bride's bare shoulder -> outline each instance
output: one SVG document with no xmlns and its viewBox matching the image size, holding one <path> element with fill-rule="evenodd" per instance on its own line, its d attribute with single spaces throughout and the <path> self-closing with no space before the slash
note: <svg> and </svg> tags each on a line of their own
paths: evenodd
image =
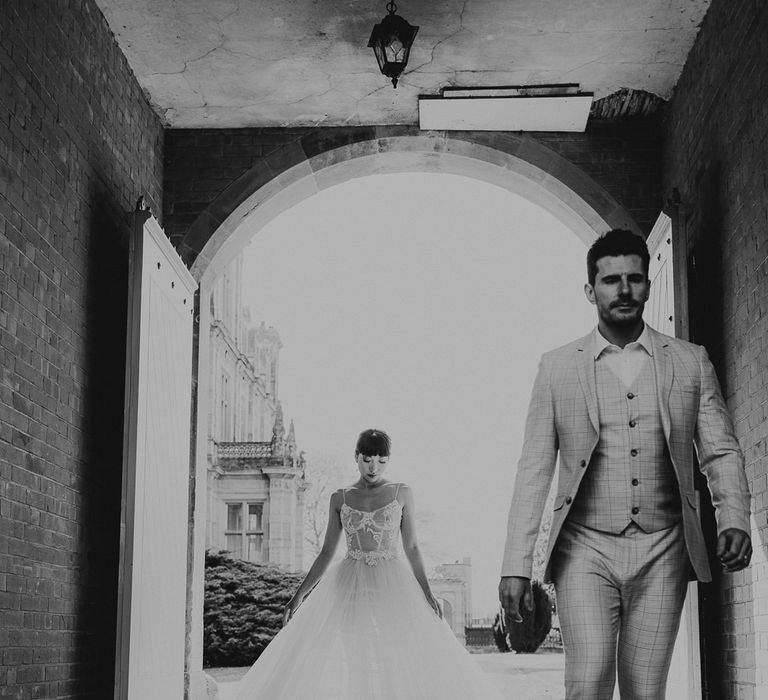
<svg viewBox="0 0 768 700">
<path fill-rule="evenodd" d="M 397 498 L 401 503 L 405 504 L 413 501 L 413 492 L 411 488 L 408 484 L 401 482 L 396 483 L 397 491 Z"/>
</svg>

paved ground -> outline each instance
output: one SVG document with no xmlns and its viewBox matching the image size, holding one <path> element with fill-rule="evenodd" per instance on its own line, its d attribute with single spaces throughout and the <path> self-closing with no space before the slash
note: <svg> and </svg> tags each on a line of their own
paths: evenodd
<svg viewBox="0 0 768 700">
<path fill-rule="evenodd" d="M 473 656 L 508 700 L 562 700 L 564 696 L 563 685 L 563 657 L 561 653 L 541 651 L 535 654 L 494 653 L 474 654 Z M 239 681 L 247 668 L 220 668 L 206 670 L 219 684 L 219 700 L 234 700 Z"/>
</svg>

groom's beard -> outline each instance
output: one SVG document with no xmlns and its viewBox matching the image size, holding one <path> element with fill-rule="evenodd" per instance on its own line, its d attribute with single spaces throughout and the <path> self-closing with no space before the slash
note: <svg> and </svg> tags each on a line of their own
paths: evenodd
<svg viewBox="0 0 768 700">
<path fill-rule="evenodd" d="M 606 325 L 621 328 L 635 325 L 642 321 L 645 302 L 640 302 L 630 299 L 622 299 L 612 303 L 610 307 L 601 313 L 601 318 Z M 621 306 L 628 306 L 632 308 L 633 313 L 614 312 Z"/>
</svg>

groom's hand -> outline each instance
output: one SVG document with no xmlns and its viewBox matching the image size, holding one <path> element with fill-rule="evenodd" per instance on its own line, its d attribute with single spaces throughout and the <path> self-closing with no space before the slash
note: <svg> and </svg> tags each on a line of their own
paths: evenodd
<svg viewBox="0 0 768 700">
<path fill-rule="evenodd" d="M 746 567 L 749 563 L 752 553 L 751 539 L 748 533 L 738 528 L 730 528 L 725 530 L 719 535 L 717 543 L 716 555 L 727 572 L 733 572 L 738 571 Z"/>
<path fill-rule="evenodd" d="M 530 579 L 524 577 L 510 576 L 503 576 L 500 581 L 499 588 L 499 601 L 512 622 L 522 622 L 522 617 L 520 613 L 521 603 L 525 606 L 525 609 L 532 612 L 534 609 L 534 604 Z"/>
</svg>

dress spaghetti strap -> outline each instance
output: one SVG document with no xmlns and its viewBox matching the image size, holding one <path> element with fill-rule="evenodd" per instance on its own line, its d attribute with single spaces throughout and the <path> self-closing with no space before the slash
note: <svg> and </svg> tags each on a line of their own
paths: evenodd
<svg viewBox="0 0 768 700">
<path fill-rule="evenodd" d="M 399 482 L 395 484 L 396 488 L 395 497 L 396 500 L 397 498 L 401 484 L 400 482 Z"/>
</svg>

